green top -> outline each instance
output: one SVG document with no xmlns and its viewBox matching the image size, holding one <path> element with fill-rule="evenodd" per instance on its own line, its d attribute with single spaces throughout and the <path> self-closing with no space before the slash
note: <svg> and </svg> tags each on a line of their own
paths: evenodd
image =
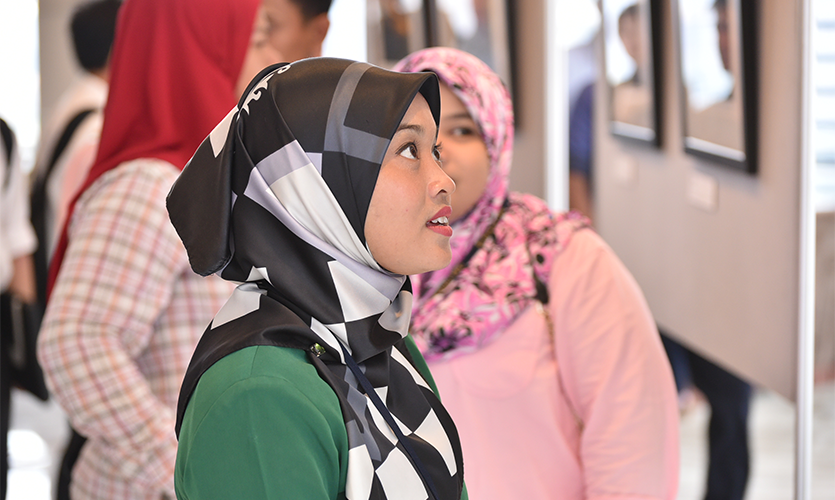
<svg viewBox="0 0 835 500">
<path fill-rule="evenodd" d="M 229 354 L 214 364 L 202 375 L 186 409 L 180 433 L 175 472 L 175 487 L 178 500 L 197 500 L 213 498 L 306 499 L 344 499 L 349 448 L 346 430 L 338 399 L 332 388 L 323 380 L 302 350 L 270 346 L 252 346 Z M 410 337 L 405 341 L 418 369 L 437 395 L 437 389 L 426 364 Z M 461 500 L 468 500 L 465 488 Z"/>
</svg>

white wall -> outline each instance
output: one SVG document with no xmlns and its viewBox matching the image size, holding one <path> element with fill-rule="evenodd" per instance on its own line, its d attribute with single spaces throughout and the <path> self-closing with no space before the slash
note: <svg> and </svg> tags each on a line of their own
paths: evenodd
<svg viewBox="0 0 835 500">
<path fill-rule="evenodd" d="M 753 177 L 683 154 L 679 81 L 672 16 L 667 5 L 664 10 L 664 81 L 663 148 L 657 149 L 624 143 L 607 133 L 607 93 L 597 92 L 597 152 L 596 204 L 598 230 L 626 264 L 641 285 L 658 323 L 687 345 L 734 372 L 794 399 L 796 391 L 800 272 L 802 81 L 802 2 L 764 0 L 759 3 L 759 66 L 760 80 L 759 173 Z M 717 191 L 715 210 L 700 209 L 688 200 L 688 190 L 701 181 L 716 181 Z"/>
<path fill-rule="evenodd" d="M 35 148 L 40 132 L 40 83 L 38 59 L 38 0 L 17 0 L 13 2 L 0 2 L 0 67 L 4 68 L 0 82 L 0 115 L 9 125 L 15 133 L 20 155 L 22 169 L 26 172 L 30 170 L 34 162 Z"/>
<path fill-rule="evenodd" d="M 510 186 L 512 190 L 531 193 L 542 198 L 546 198 L 546 156 L 545 137 L 546 119 L 545 115 L 546 103 L 545 71 L 546 67 L 545 34 L 546 12 L 544 1 L 516 1 L 515 50 L 515 68 L 517 73 L 515 82 L 514 99 L 516 118 L 516 135 L 513 164 L 511 172 Z"/>
<path fill-rule="evenodd" d="M 78 64 L 74 54 L 69 24 L 71 16 L 75 6 L 82 4 L 85 0 L 40 0 L 40 50 L 41 72 L 41 122 L 45 123 L 46 119 L 52 114 L 62 93 L 73 84 L 74 80 L 82 75 L 83 71 Z"/>
</svg>

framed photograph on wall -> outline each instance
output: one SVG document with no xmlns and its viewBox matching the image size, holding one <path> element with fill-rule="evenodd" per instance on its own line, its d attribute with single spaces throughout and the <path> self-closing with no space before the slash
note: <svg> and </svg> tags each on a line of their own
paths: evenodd
<svg viewBox="0 0 835 500">
<path fill-rule="evenodd" d="M 437 46 L 454 47 L 470 53 L 482 60 L 499 75 L 512 94 L 514 86 L 513 77 L 514 73 L 513 68 L 513 17 L 514 7 L 513 0 L 425 0 L 433 21 L 430 30 L 430 45 Z"/>
<path fill-rule="evenodd" d="M 368 41 L 367 46 L 368 62 L 386 68 L 390 68 L 399 60 L 412 52 L 431 45 L 429 30 L 429 12 L 426 6 L 426 0 L 367 0 L 367 31 Z"/>
<path fill-rule="evenodd" d="M 661 82 L 663 73 L 659 67 L 661 59 L 660 19 L 660 0 L 601 0 L 603 17 L 604 67 L 610 95 L 609 118 L 610 131 L 616 136 L 660 146 L 661 142 L 661 119 L 662 101 Z"/>
<path fill-rule="evenodd" d="M 513 95 L 515 73 L 514 69 L 513 24 L 514 0 L 367 0 L 368 61 L 379 66 L 389 68 L 402 58 L 414 51 L 427 47 L 436 46 L 454 47 L 470 53 L 482 60 L 498 74 Z"/>
<path fill-rule="evenodd" d="M 678 27 L 678 44 L 680 65 L 684 146 L 687 153 L 748 173 L 757 173 L 757 119 L 756 8 L 758 2 L 735 0 L 676 0 L 674 13 Z"/>
</svg>

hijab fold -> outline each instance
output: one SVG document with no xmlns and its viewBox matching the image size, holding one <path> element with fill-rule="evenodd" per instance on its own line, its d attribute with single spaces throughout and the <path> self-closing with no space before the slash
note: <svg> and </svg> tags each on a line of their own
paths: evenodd
<svg viewBox="0 0 835 500">
<path fill-rule="evenodd" d="M 405 343 L 413 300 L 409 278 L 384 271 L 367 249 L 364 232 L 365 219 L 382 161 L 390 141 L 415 96 L 420 92 L 429 104 L 437 125 L 440 104 L 437 80 L 433 74 L 398 74 L 363 63 L 327 58 L 315 58 L 266 68 L 252 83 L 236 106 L 201 144 L 168 195 L 169 215 L 187 250 L 193 270 L 201 275 L 216 273 L 225 280 L 242 283 L 206 330 L 187 369 L 178 404 L 177 429 L 179 433 L 189 400 L 202 374 L 222 357 L 248 346 L 265 345 L 302 349 L 339 399 L 349 441 L 347 499 L 396 498 L 399 485 L 410 479 L 427 484 L 408 457 L 407 447 L 393 434 L 346 364 L 346 354 L 357 362 L 427 470 L 442 499 L 459 499 L 463 485 L 461 452 L 454 424 L 417 370 Z"/>
<path fill-rule="evenodd" d="M 456 49 L 437 47 L 414 52 L 396 64 L 394 71 L 414 72 L 431 71 L 460 99 L 478 127 L 487 149 L 490 171 L 484 192 L 471 211 L 453 224 L 454 233 L 451 239 L 452 261 L 447 268 L 412 277 L 416 294 L 411 333 L 427 360 L 452 358 L 476 350 L 504 331 L 537 298 L 537 281 L 547 284 L 552 262 L 569 241 L 574 231 L 587 225 L 587 221 L 577 213 L 554 215 L 544 202 L 534 196 L 510 192 L 508 188 L 514 137 L 514 117 L 510 94 L 497 75 L 485 64 L 474 56 Z M 490 233 L 480 248 L 476 245 L 486 233 Z"/>
</svg>

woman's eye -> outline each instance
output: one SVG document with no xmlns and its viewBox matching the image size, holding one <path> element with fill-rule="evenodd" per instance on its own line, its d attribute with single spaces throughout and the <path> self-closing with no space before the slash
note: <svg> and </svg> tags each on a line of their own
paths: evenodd
<svg viewBox="0 0 835 500">
<path fill-rule="evenodd" d="M 418 159 L 418 153 L 416 145 L 413 143 L 409 143 L 400 150 L 398 154 L 408 159 Z"/>
<path fill-rule="evenodd" d="M 440 163 L 441 161 L 441 155 L 442 145 L 438 144 L 434 146 L 433 151 L 433 158 L 434 158 L 436 162 Z"/>
<path fill-rule="evenodd" d="M 451 135 L 456 136 L 470 136 L 475 134 L 475 129 L 468 127 L 454 127 L 452 131 Z"/>
</svg>

